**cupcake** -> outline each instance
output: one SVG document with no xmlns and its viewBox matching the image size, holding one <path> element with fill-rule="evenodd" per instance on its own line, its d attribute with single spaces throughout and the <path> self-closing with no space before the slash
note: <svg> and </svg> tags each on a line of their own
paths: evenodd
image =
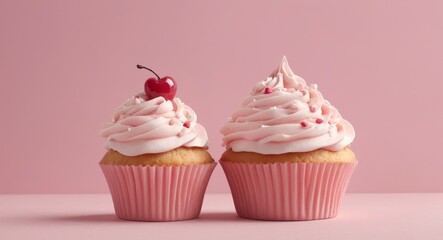
<svg viewBox="0 0 443 240">
<path fill-rule="evenodd" d="M 357 163 L 355 156 L 349 147 L 355 136 L 354 130 L 351 124 L 342 118 L 338 111 L 323 97 L 314 84 L 308 86 L 302 78 L 293 74 L 285 56 L 278 68 L 265 80 L 257 83 L 250 94 L 241 104 L 240 108 L 235 111 L 221 130 L 226 149 L 220 160 L 229 184 L 237 213 L 240 217 L 264 220 L 309 220 L 331 218 L 337 215 L 350 178 Z"/>
<path fill-rule="evenodd" d="M 144 91 L 132 96 L 117 108 L 111 122 L 104 123 L 99 135 L 105 138 L 105 146 L 108 150 L 100 162 L 100 166 L 108 183 L 117 217 L 128 220 L 149 221 L 173 221 L 197 218 L 200 212 L 204 195 L 210 176 L 216 165 L 213 159 L 207 150 L 208 137 L 205 128 L 197 122 L 197 117 L 194 111 L 175 96 L 177 88 L 176 82 L 170 77 L 161 78 L 153 72 L 158 78 L 149 78 L 145 83 Z M 151 70 L 138 64 L 137 68 Z"/>
</svg>

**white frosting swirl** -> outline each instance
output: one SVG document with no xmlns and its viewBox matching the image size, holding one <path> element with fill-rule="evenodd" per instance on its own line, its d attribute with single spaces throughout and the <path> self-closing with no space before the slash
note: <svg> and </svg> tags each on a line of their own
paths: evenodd
<svg viewBox="0 0 443 240">
<path fill-rule="evenodd" d="M 172 101 L 166 100 L 162 97 L 158 97 L 150 100 L 146 100 L 146 95 L 142 92 L 124 102 L 115 112 L 112 122 L 105 123 L 100 131 L 100 135 L 106 138 L 105 147 L 117 151 L 122 154 L 128 156 L 134 156 L 149 153 L 156 153 L 165 152 L 182 146 L 189 147 L 206 147 L 208 138 L 205 128 L 197 123 L 197 117 L 194 111 L 182 102 L 178 98 L 174 98 Z"/>
<path fill-rule="evenodd" d="M 323 148 L 332 151 L 338 151 L 350 144 L 356 136 L 351 124 L 342 118 L 338 111 L 328 101 L 324 100 L 316 85 L 307 86 L 303 79 L 292 72 L 285 57 L 279 67 L 265 80 L 257 83 L 250 96 L 245 99 L 238 110 L 235 111 L 220 132 L 224 135 L 223 141 L 225 146 L 236 152 L 255 152 L 263 154 L 280 154 L 290 152 L 305 152 Z"/>
</svg>

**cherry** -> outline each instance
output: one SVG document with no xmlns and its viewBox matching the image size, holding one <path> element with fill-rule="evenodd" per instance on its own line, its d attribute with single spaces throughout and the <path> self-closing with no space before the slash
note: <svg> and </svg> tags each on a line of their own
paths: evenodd
<svg viewBox="0 0 443 240">
<path fill-rule="evenodd" d="M 144 87 L 145 93 L 148 99 L 148 100 L 153 99 L 160 96 L 166 99 L 167 100 L 173 100 L 176 94 L 177 89 L 177 85 L 175 81 L 172 77 L 168 76 L 161 78 L 152 70 L 148 68 L 141 65 L 137 65 L 138 70 L 139 69 L 145 69 L 153 73 L 158 78 L 148 78 L 145 83 Z"/>
</svg>

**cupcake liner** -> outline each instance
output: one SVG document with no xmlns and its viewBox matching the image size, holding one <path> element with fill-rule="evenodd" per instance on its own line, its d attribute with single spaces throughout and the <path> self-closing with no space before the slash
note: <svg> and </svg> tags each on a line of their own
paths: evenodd
<svg viewBox="0 0 443 240">
<path fill-rule="evenodd" d="M 119 218 L 128 220 L 149 221 L 174 221 L 191 219 L 199 217 L 205 192 L 210 177 L 217 163 L 211 163 L 209 164 L 200 164 L 181 166 L 131 166 L 99 164 L 107 181 L 112 197 L 116 214 Z"/>
<path fill-rule="evenodd" d="M 330 218 L 335 217 L 338 212 L 349 181 L 357 163 L 272 163 L 268 164 L 238 163 L 220 161 L 230 186 L 237 214 L 241 217 L 246 218 L 264 220 L 310 220 Z"/>
</svg>

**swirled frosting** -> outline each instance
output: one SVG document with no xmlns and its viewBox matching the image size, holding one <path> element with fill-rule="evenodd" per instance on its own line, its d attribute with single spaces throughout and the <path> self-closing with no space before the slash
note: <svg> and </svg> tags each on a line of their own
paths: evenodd
<svg viewBox="0 0 443 240">
<path fill-rule="evenodd" d="M 355 139 L 355 132 L 351 124 L 342 118 L 338 111 L 321 95 L 315 84 L 308 86 L 302 78 L 294 74 L 290 68 L 287 59 L 284 57 L 280 65 L 267 79 L 256 84 L 251 93 L 242 103 L 239 109 L 235 111 L 221 130 L 224 136 L 223 141 L 226 148 L 230 148 L 235 152 L 254 152 L 264 154 L 279 154 L 291 152 L 306 152 L 318 149 L 326 149 L 332 151 L 338 151 L 349 145 Z"/>
<path fill-rule="evenodd" d="M 106 138 L 105 147 L 117 151 L 122 154 L 128 156 L 134 156 L 149 153 L 156 153 L 165 152 L 182 146 L 189 147 L 206 147 L 208 138 L 206 131 L 203 126 L 197 123 L 197 117 L 194 111 L 179 99 L 175 97 L 172 101 L 159 97 L 147 101 L 146 94 L 142 92 L 127 100 L 117 109 L 111 122 L 104 123 L 100 132 L 101 136 Z"/>
</svg>

